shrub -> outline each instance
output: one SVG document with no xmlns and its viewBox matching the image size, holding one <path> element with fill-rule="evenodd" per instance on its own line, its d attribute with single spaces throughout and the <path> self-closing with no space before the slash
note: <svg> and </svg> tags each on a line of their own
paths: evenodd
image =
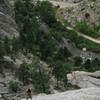
<svg viewBox="0 0 100 100">
<path fill-rule="evenodd" d="M 75 42 L 76 46 L 81 49 L 85 47 L 85 49 L 86 47 L 88 51 L 89 50 L 95 52 L 100 53 L 100 44 L 98 43 L 93 42 L 90 40 L 86 39 L 83 37 L 79 36 Z"/>
<path fill-rule="evenodd" d="M 89 13 L 86 13 L 85 16 L 87 19 L 91 16 L 90 15 Z"/>
<path fill-rule="evenodd" d="M 0 40 L 0 60 L 2 60 L 2 58 L 5 54 L 5 49 L 4 45 Z"/>
<path fill-rule="evenodd" d="M 32 71 L 32 81 L 35 87 L 35 91 L 39 93 L 49 93 L 49 81 L 50 77 L 48 73 L 43 69 L 41 68 L 36 69 L 38 70 L 34 69 Z"/>
<path fill-rule="evenodd" d="M 97 0 L 91 0 L 89 1 L 95 2 Z"/>
<path fill-rule="evenodd" d="M 28 64 L 24 62 L 24 63 L 21 64 L 16 73 L 17 77 L 18 75 L 19 80 L 23 82 L 24 84 L 28 84 L 29 83 L 30 73 L 30 69 Z"/>
<path fill-rule="evenodd" d="M 6 53 L 7 55 L 10 54 L 11 54 L 11 40 L 7 37 L 5 37 L 3 41 L 4 41 L 3 45 Z"/>
<path fill-rule="evenodd" d="M 82 58 L 80 57 L 76 57 L 74 58 L 75 60 L 75 66 L 80 66 L 82 62 Z"/>
<path fill-rule="evenodd" d="M 97 38 L 98 37 L 98 33 L 95 29 L 91 29 L 87 24 L 86 22 L 80 22 L 82 23 L 77 23 L 75 27 L 76 29 L 84 34 L 88 35 L 92 37 Z M 87 14 L 87 16 L 88 16 L 88 15 Z"/>
<path fill-rule="evenodd" d="M 36 9 L 40 14 L 41 17 L 44 22 L 46 22 L 46 24 L 48 24 L 51 28 L 53 24 L 57 22 L 56 19 L 55 15 L 56 13 L 55 9 L 53 7 L 52 3 L 51 3 L 48 1 L 45 1 L 41 2 L 36 2 L 38 3 L 35 8 L 36 8 Z"/>
<path fill-rule="evenodd" d="M 78 34 L 73 30 L 67 30 L 67 28 L 63 35 L 65 38 L 69 39 L 73 42 L 77 40 L 78 36 Z"/>
<path fill-rule="evenodd" d="M 2 99 L 4 100 L 8 100 L 10 99 L 4 96 L 2 96 Z"/>
<path fill-rule="evenodd" d="M 14 92 L 18 92 L 16 91 L 20 90 L 19 86 L 17 81 L 10 81 L 9 84 L 9 89 Z"/>
</svg>

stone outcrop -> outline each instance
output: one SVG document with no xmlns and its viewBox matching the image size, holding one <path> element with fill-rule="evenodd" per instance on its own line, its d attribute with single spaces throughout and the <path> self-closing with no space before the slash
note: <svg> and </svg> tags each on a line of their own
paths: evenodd
<svg viewBox="0 0 100 100">
<path fill-rule="evenodd" d="M 75 85 L 81 88 L 85 88 L 94 87 L 100 87 L 100 77 L 99 79 L 100 75 L 100 71 L 95 72 L 93 73 L 81 71 L 74 71 L 76 72 L 72 72 L 72 73 L 67 75 L 68 82 L 73 85 Z"/>
<path fill-rule="evenodd" d="M 6 15 L 13 16 L 14 13 L 13 12 L 11 8 L 8 0 L 0 0 L 0 12 L 2 12 Z"/>
<path fill-rule="evenodd" d="M 52 0 L 50 1 L 55 1 L 66 2 L 77 3 L 83 1 L 81 0 Z"/>
<path fill-rule="evenodd" d="M 96 1 L 90 0 L 83 0 L 79 3 L 76 4 L 78 5 L 71 7 L 69 7 L 59 10 L 59 16 L 64 20 L 62 21 L 68 25 L 72 26 L 73 27 L 78 23 L 83 21 L 88 22 L 86 23 L 90 25 L 90 27 L 93 27 L 94 24 L 99 25 L 100 25 L 100 0 L 94 0 Z"/>
<path fill-rule="evenodd" d="M 9 0 L 0 0 L 0 39 L 4 38 L 6 36 L 10 38 L 17 37 L 19 36 L 19 34 L 17 30 L 17 26 L 14 20 L 14 13 L 10 6 L 9 2 L 7 1 Z"/>
<path fill-rule="evenodd" d="M 51 94 L 53 95 L 48 95 L 42 94 L 37 96 L 33 96 L 33 99 L 31 100 L 100 100 L 100 89 L 98 88 L 86 88 L 88 89 L 84 89 L 69 91 L 61 93 Z M 25 99 L 20 99 L 23 100 L 27 100 Z"/>
<path fill-rule="evenodd" d="M 0 75 L 0 94 L 8 94 L 9 93 L 9 89 L 8 86 L 9 88 L 9 83 L 11 80 L 15 80 L 14 75 L 10 73 L 7 73 L 6 72 L 5 77 L 2 75 Z"/>
<path fill-rule="evenodd" d="M 81 0 L 64 0 L 66 1 L 76 3 L 83 1 Z"/>
</svg>

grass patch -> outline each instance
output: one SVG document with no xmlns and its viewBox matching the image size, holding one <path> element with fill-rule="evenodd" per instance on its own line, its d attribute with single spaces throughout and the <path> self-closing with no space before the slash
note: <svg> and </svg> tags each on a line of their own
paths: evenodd
<svg viewBox="0 0 100 100">
<path fill-rule="evenodd" d="M 88 26 L 86 22 L 80 22 L 82 23 L 77 23 L 75 27 L 75 29 L 76 29 L 80 32 L 86 35 L 90 36 L 94 38 L 97 38 L 99 36 L 98 33 L 99 29 L 98 31 L 98 27 L 96 27 L 92 29 Z"/>
<path fill-rule="evenodd" d="M 79 36 L 75 42 L 76 46 L 81 49 L 85 47 L 88 49 L 86 50 L 90 50 L 97 53 L 100 53 L 100 44 L 99 43 L 95 43 L 90 40 L 86 39 L 83 37 Z"/>
</svg>

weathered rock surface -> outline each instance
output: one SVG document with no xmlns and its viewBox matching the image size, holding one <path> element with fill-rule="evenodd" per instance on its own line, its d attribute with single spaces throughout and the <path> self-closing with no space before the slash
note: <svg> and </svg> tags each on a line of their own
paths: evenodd
<svg viewBox="0 0 100 100">
<path fill-rule="evenodd" d="M 94 87 L 100 87 L 100 78 L 99 80 L 100 75 L 100 71 L 95 72 L 93 73 L 81 71 L 74 71 L 76 72 L 72 72 L 72 73 L 67 75 L 68 82 L 72 84 L 73 85 L 75 85 L 81 88 L 85 88 Z"/>
<path fill-rule="evenodd" d="M 83 1 L 81 0 L 52 0 L 50 1 L 55 1 L 66 2 L 70 2 L 73 3 L 71 2 L 76 3 Z"/>
<path fill-rule="evenodd" d="M 77 3 L 83 1 L 81 0 L 65 0 L 65 1 Z"/>
<path fill-rule="evenodd" d="M 59 10 L 59 14 L 61 18 L 62 18 L 64 23 L 66 23 L 66 24 L 74 27 L 78 22 L 82 22 L 83 21 L 88 22 L 86 23 L 90 25 L 91 28 L 94 24 L 99 25 L 100 25 L 100 0 L 94 0 L 96 1 L 90 0 L 83 0 L 75 6 L 71 7 L 68 7 L 65 9 L 66 8 Z"/>
<path fill-rule="evenodd" d="M 8 94 L 9 92 L 9 87 L 8 89 L 9 85 L 9 82 L 13 80 L 15 80 L 15 78 L 13 74 L 11 73 L 5 73 L 5 76 L 1 75 L 0 76 L 0 94 Z"/>
<path fill-rule="evenodd" d="M 18 37 L 19 35 L 18 31 L 17 30 L 17 26 L 14 20 L 14 13 L 10 6 L 9 2 L 7 1 L 9 0 L 0 0 L 0 39 L 4 38 L 6 36 L 10 38 L 14 37 Z"/>
<path fill-rule="evenodd" d="M 18 81 L 16 82 L 21 83 L 21 84 L 18 85 L 20 86 L 23 84 L 19 81 L 14 73 L 15 72 L 10 71 L 12 70 L 15 71 L 20 65 L 21 64 L 25 61 L 26 62 L 30 64 L 31 62 L 32 64 L 32 60 L 33 56 L 30 54 L 29 54 L 26 56 L 25 56 L 21 53 L 19 53 L 15 56 L 19 56 L 14 59 L 16 60 L 14 60 L 9 56 L 4 56 L 4 61 L 7 63 L 2 66 L 4 66 L 3 73 L 2 75 L 0 72 L 0 94 L 2 94 L 7 95 L 7 93 L 9 98 L 9 93 L 11 96 L 11 94 L 15 96 L 17 94 L 12 94 L 12 93 L 9 89 L 9 82 L 12 81 Z M 24 86 L 23 87 L 24 89 Z"/>
<path fill-rule="evenodd" d="M 31 100 L 100 100 L 100 88 L 86 88 L 88 89 L 84 89 L 69 91 L 61 93 L 60 93 L 49 95 L 42 94 L 37 96 L 33 96 L 33 99 Z M 20 99 L 23 100 L 27 100 L 25 99 Z"/>
</svg>

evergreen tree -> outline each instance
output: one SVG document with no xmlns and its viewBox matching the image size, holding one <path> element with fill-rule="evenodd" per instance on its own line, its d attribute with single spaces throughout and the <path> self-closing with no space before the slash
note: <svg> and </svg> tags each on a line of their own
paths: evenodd
<svg viewBox="0 0 100 100">
<path fill-rule="evenodd" d="M 11 53 L 11 40 L 7 37 L 5 37 L 4 40 L 4 44 L 3 44 L 7 55 Z"/>
<path fill-rule="evenodd" d="M 17 75 L 20 81 L 21 80 L 24 84 L 28 84 L 29 83 L 30 73 L 30 69 L 27 63 L 25 63 L 25 62 L 21 64 L 17 71 Z"/>
<path fill-rule="evenodd" d="M 92 70 L 93 72 L 93 68 L 90 60 L 88 59 L 83 66 L 84 66 L 86 70 L 91 72 Z"/>
<path fill-rule="evenodd" d="M 51 3 L 48 1 L 44 1 L 42 2 L 38 2 L 38 3 L 35 8 L 36 8 L 36 9 L 40 14 L 41 17 L 43 21 L 47 23 L 50 27 L 53 27 L 53 23 L 54 25 L 57 21 L 56 20 L 55 14 L 56 16 L 56 12 L 53 7 L 52 3 Z"/>
<path fill-rule="evenodd" d="M 75 60 L 75 66 L 80 66 L 82 62 L 82 58 L 80 57 L 76 57 L 74 58 Z"/>
<path fill-rule="evenodd" d="M 0 40 L 0 57 L 1 61 L 2 59 L 5 54 L 5 49 L 3 44 Z"/>
<path fill-rule="evenodd" d="M 41 66 L 39 63 L 38 63 L 36 67 L 38 68 L 32 70 L 32 81 L 35 86 L 36 91 L 40 93 L 49 93 L 49 81 L 50 77 L 47 73 Z"/>
</svg>

